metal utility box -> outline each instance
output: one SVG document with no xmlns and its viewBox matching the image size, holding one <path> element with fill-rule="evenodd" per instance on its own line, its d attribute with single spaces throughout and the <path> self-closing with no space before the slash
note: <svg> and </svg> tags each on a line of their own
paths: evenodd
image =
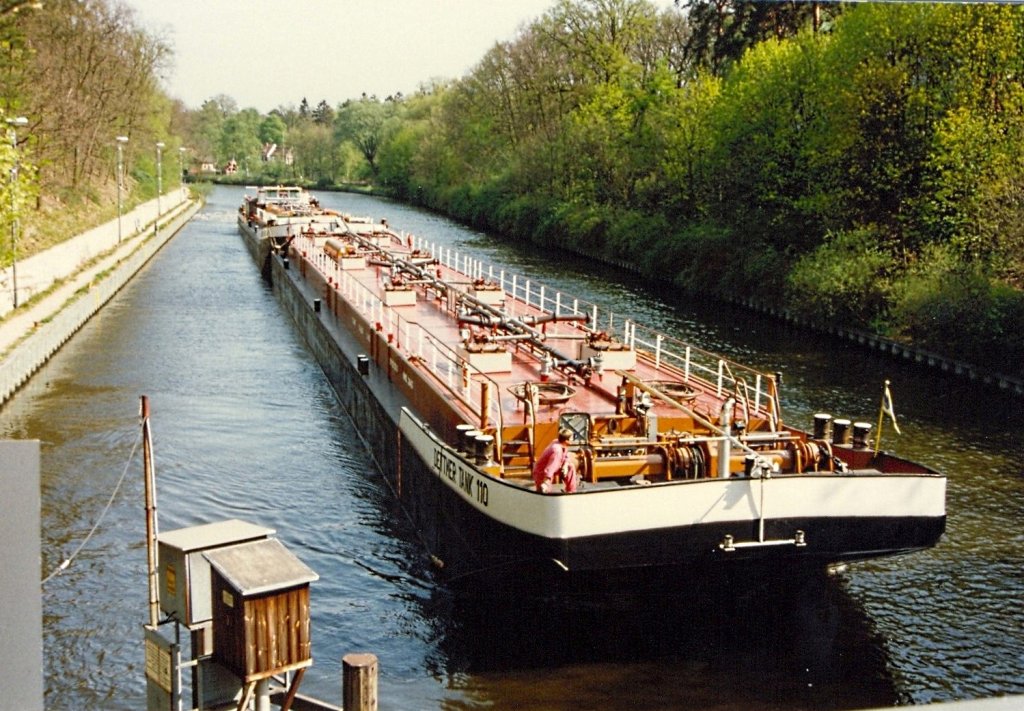
<svg viewBox="0 0 1024 711">
<path fill-rule="evenodd" d="M 266 539 L 276 532 L 272 529 L 233 519 L 225 521 L 179 529 L 159 534 L 158 539 L 158 582 L 160 594 L 160 607 L 166 613 L 193 630 L 210 621 L 212 616 L 211 599 L 211 576 L 209 563 L 203 556 L 204 552 L 226 546 Z"/>
<path fill-rule="evenodd" d="M 274 538 L 207 551 L 204 555 L 212 567 L 213 603 L 213 659 L 235 673 L 247 684 L 288 671 L 304 669 L 312 664 L 310 630 L 309 585 L 319 577 Z"/>
</svg>

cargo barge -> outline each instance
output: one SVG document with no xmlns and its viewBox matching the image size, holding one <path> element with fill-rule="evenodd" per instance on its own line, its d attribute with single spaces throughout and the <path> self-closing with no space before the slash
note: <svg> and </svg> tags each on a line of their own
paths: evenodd
<svg viewBox="0 0 1024 711">
<path fill-rule="evenodd" d="M 359 430 L 379 469 L 418 530 L 430 554 L 450 580 L 496 585 L 539 576 L 568 579 L 663 579 L 776 570 L 820 570 L 831 564 L 906 553 L 934 546 L 945 529 L 945 477 L 935 470 L 872 447 L 870 424 L 817 414 L 807 432 L 784 421 L 776 378 L 696 348 L 529 279 L 393 229 L 385 222 L 322 209 L 299 188 L 263 188 L 245 198 L 239 212 L 239 229 Z"/>
</svg>

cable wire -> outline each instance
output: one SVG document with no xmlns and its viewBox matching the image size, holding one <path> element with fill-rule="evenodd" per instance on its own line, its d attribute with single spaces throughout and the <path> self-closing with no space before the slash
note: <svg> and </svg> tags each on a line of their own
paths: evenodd
<svg viewBox="0 0 1024 711">
<path fill-rule="evenodd" d="M 45 585 L 52 579 L 67 569 L 96 532 L 112 505 L 127 475 L 129 467 L 132 463 L 141 438 L 141 429 L 127 460 L 123 471 L 110 497 L 90 531 L 68 558 L 63 561 L 56 569 L 41 581 L 41 585 Z"/>
</svg>

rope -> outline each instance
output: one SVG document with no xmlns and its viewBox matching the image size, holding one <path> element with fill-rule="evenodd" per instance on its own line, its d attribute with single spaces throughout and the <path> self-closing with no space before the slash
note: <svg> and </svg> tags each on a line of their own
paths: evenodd
<svg viewBox="0 0 1024 711">
<path fill-rule="evenodd" d="M 122 473 L 113 491 L 101 513 L 89 532 L 70 556 L 63 561 L 53 572 L 41 581 L 41 585 L 44 585 L 67 569 L 93 536 L 111 507 L 125 479 L 141 438 L 141 429 L 136 439 Z"/>
</svg>

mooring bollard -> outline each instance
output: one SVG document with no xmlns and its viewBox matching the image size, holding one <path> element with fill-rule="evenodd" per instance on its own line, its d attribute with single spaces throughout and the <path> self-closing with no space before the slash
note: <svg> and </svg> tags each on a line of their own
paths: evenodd
<svg viewBox="0 0 1024 711">
<path fill-rule="evenodd" d="M 377 682 L 378 668 L 378 661 L 376 655 L 368 653 L 353 653 L 343 656 L 343 707 L 345 711 L 377 711 L 378 705 L 378 686 Z"/>
</svg>

